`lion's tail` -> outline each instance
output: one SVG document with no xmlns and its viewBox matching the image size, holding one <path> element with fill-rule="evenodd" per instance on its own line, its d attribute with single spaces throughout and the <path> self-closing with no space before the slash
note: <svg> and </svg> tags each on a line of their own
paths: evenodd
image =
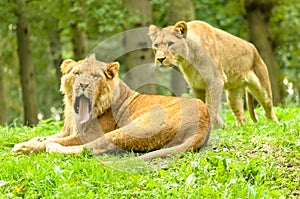
<svg viewBox="0 0 300 199">
<path fill-rule="evenodd" d="M 253 97 L 249 91 L 246 91 L 246 100 L 248 109 L 250 116 L 253 121 L 253 122 L 257 122 L 257 119 L 255 115 L 254 108 L 254 101 Z"/>
</svg>

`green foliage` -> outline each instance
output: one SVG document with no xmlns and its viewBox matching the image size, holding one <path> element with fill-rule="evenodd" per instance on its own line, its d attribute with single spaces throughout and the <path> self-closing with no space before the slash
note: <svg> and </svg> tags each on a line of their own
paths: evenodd
<svg viewBox="0 0 300 199">
<path fill-rule="evenodd" d="M 45 0 L 43 1 L 27 1 L 27 10 L 30 21 L 30 27 L 29 31 L 31 35 L 33 55 L 38 88 L 38 93 L 40 112 L 45 118 L 54 117 L 58 110 L 62 108 L 61 96 L 59 92 L 59 77 L 56 70 L 59 66 L 53 62 L 54 56 L 51 52 L 51 42 L 54 42 L 50 36 L 53 32 L 59 34 L 59 41 L 55 41 L 62 48 L 54 53 L 62 56 L 62 59 L 72 58 L 73 54 L 71 39 L 72 36 L 71 25 L 76 24 L 80 29 L 85 30 L 88 36 L 89 49 L 92 49 L 105 39 L 113 35 L 126 29 L 140 20 L 142 20 L 139 16 L 133 15 L 129 9 L 124 9 L 123 0 L 79 0 L 75 1 L 63 0 Z M 287 102 L 300 103 L 299 95 L 300 91 L 300 77 L 299 56 L 300 52 L 299 29 L 299 17 L 300 1 L 279 0 L 273 11 L 271 19 L 272 30 L 277 63 L 282 87 L 282 95 L 284 95 Z M 23 123 L 22 118 L 23 112 L 18 63 L 16 33 L 16 18 L 14 14 L 14 3 L 9 0 L 2 0 L 0 3 L 0 16 L 2 20 L 0 26 L 0 67 L 3 67 L 5 76 L 5 88 L 7 96 L 7 104 L 9 123 L 18 122 Z M 247 23 L 244 18 L 245 12 L 243 5 L 244 0 L 194 0 L 196 19 L 205 21 L 216 27 L 220 28 L 244 39 L 248 39 L 247 28 Z M 167 13 L 168 6 L 171 1 L 165 0 L 152 0 L 153 23 L 161 27 L 169 25 Z"/>
<path fill-rule="evenodd" d="M 59 92 L 59 80 L 56 71 L 56 66 L 53 62 L 54 58 L 50 51 L 50 42 L 52 42 L 50 36 L 51 32 L 58 32 L 62 48 L 60 52 L 56 52 L 65 59 L 73 57 L 71 41 L 71 25 L 75 23 L 78 27 L 87 31 L 91 44 L 90 49 L 94 48 L 102 39 L 115 33 L 120 31 L 125 20 L 122 9 L 122 0 L 80 1 L 75 1 L 72 3 L 68 0 L 46 0 L 44 1 L 28 1 L 26 8 L 30 23 L 30 30 L 33 52 L 36 77 L 38 84 L 38 95 L 40 111 L 44 118 L 53 117 L 59 112 L 55 111 L 62 108 L 61 96 Z M 5 88 L 7 95 L 7 101 L 9 124 L 16 120 L 20 123 L 23 123 L 22 118 L 23 111 L 22 104 L 22 97 L 20 85 L 17 51 L 16 30 L 14 11 L 14 4 L 7 0 L 0 2 L 0 15 L 3 20 L 0 26 L 0 46 L 2 50 L 0 54 L 1 59 L 0 64 L 4 68 L 5 78 Z M 95 44 L 92 43 L 95 39 Z"/>
<path fill-rule="evenodd" d="M 283 80 L 283 93 L 286 97 L 287 101 L 299 104 L 300 102 L 300 82 L 298 81 L 300 78 L 300 65 L 299 67 L 300 58 L 299 53 L 300 55 L 300 43 L 299 39 L 300 35 L 299 29 L 300 23 L 300 14 L 298 11 L 300 8 L 300 1 L 293 2 L 289 1 L 283 1 L 279 6 L 275 7 L 274 14 L 271 20 L 274 35 L 276 43 L 275 42 L 277 55 L 276 57 L 282 80 Z"/>
<path fill-rule="evenodd" d="M 125 16 L 124 18 L 125 13 L 123 9 L 122 10 L 123 5 L 123 1 L 121 0 L 105 0 L 99 1 L 95 0 L 91 0 L 86 2 L 88 12 L 86 13 L 87 21 L 88 25 L 87 26 L 89 31 L 89 35 L 94 35 L 94 33 L 97 39 L 101 38 L 102 39 L 112 35 L 112 33 L 114 33 L 122 31 L 122 29 L 125 23 Z M 98 42 L 100 42 L 99 39 Z"/>
<path fill-rule="evenodd" d="M 284 99 L 283 104 L 295 103 L 299 105 L 300 101 L 300 82 L 296 80 L 300 79 L 300 69 L 299 65 L 300 43 L 299 39 L 300 35 L 299 31 L 300 21 L 299 22 L 300 16 L 299 12 L 300 6 L 300 1 L 276 0 L 273 9 L 270 21 L 272 34 L 273 38 L 271 38 L 273 43 L 274 51 L 277 62 L 277 67 L 279 71 L 279 76 L 282 94 Z M 231 1 L 225 0 L 194 0 L 196 14 L 196 18 L 207 22 L 214 26 L 224 30 L 244 39 L 248 40 L 247 26 L 247 22 L 245 18 L 244 0 L 235 0 Z"/>
<path fill-rule="evenodd" d="M 167 14 L 167 9 L 169 5 L 169 1 L 167 0 L 152 0 L 152 6 L 153 24 L 154 24 L 159 27 L 164 27 L 170 25 L 169 22 L 169 20 Z"/>
<path fill-rule="evenodd" d="M 213 26 L 224 30 L 230 33 L 240 37 L 244 39 L 248 39 L 247 30 L 247 25 L 246 21 L 243 17 L 242 12 L 243 8 L 240 1 L 236 0 L 232 1 L 222 0 L 204 0 L 198 1 L 200 0 L 194 0 L 195 9 L 196 15 L 196 19 L 205 21 Z"/>
<path fill-rule="evenodd" d="M 213 130 L 208 146 L 197 153 L 187 152 L 162 160 L 156 160 L 146 164 L 147 168 L 141 171 L 137 168 L 127 169 L 136 165 L 124 158 L 112 155 L 101 155 L 101 161 L 116 159 L 123 162 L 116 162 L 117 166 L 109 163 L 104 164 L 99 162 L 100 158 L 91 156 L 87 153 L 82 155 L 34 154 L 14 156 L 10 152 L 13 144 L 30 139 L 34 136 L 57 133 L 61 127 L 61 123 L 46 121 L 33 128 L 12 126 L 0 128 L 0 156 L 2 160 L 0 164 L 0 191 L 4 198 L 144 198 L 254 198 L 298 198 L 300 193 L 299 163 L 300 155 L 299 150 L 300 108 L 281 109 L 276 107 L 276 113 L 281 123 L 275 124 L 261 117 L 258 123 L 251 122 L 241 127 L 236 127 L 231 113 L 226 113 L 227 130 Z M 262 116 L 262 111 L 257 108 L 258 115 Z M 149 166 L 152 170 L 146 170 Z"/>
</svg>

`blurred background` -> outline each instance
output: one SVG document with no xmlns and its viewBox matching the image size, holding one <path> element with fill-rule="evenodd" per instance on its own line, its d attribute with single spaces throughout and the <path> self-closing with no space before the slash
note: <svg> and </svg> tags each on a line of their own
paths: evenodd
<svg viewBox="0 0 300 199">
<path fill-rule="evenodd" d="M 17 124 L 35 125 L 41 119 L 53 118 L 57 120 L 62 120 L 62 97 L 59 91 L 60 75 L 59 67 L 62 61 L 69 58 L 76 60 L 84 58 L 102 41 L 115 34 L 138 27 L 147 27 L 151 24 L 161 27 L 174 24 L 180 20 L 190 21 L 195 19 L 201 20 L 255 44 L 268 67 L 273 91 L 274 104 L 282 106 L 299 106 L 300 72 L 300 0 L 157 0 L 36 0 L 0 0 L 0 108 L 0 125 Z M 122 63 L 121 74 L 140 64 L 153 62 L 153 53 L 151 49 L 147 48 L 124 54 L 116 60 Z M 166 81 L 169 81 L 170 87 L 179 87 L 183 93 L 189 92 L 185 83 L 178 83 L 176 74 L 170 74 Z M 146 88 L 140 88 L 141 92 L 165 94 L 171 95 L 170 90 L 160 88 L 155 85 L 150 85 Z M 133 41 L 125 36 L 119 47 L 125 49 L 130 45 L 144 45 L 139 42 Z M 145 73 L 139 78 L 148 78 L 149 74 Z"/>
</svg>

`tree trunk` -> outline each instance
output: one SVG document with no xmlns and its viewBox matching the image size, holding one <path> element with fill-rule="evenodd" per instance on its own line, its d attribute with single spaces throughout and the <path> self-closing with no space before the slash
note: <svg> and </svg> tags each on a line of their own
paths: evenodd
<svg viewBox="0 0 300 199">
<path fill-rule="evenodd" d="M 195 14 L 194 10 L 193 1 L 191 0 L 169 0 L 169 4 L 168 15 L 170 25 L 174 25 L 177 22 L 181 20 L 188 21 L 194 20 L 195 18 Z M 171 75 L 171 80 L 172 90 L 182 94 L 188 92 L 187 86 L 186 82 L 182 76 L 181 77 L 177 75 L 176 76 L 177 72 L 172 70 Z"/>
<path fill-rule="evenodd" d="M 74 20 L 76 20 L 71 23 L 72 35 L 72 39 L 71 39 L 73 46 L 74 59 L 77 60 L 83 59 L 87 56 L 88 52 L 88 45 L 87 36 L 85 31 L 84 28 L 78 26 L 78 24 L 86 22 L 85 21 L 85 10 L 86 10 L 85 6 L 84 1 L 77 1 L 72 0 L 71 2 L 70 0 L 70 6 L 74 8 L 77 11 L 72 12 L 72 15 L 74 15 Z"/>
<path fill-rule="evenodd" d="M 271 12 L 274 5 L 274 0 L 245 0 L 246 17 L 248 22 L 249 33 L 250 41 L 254 43 L 260 53 L 268 68 L 271 85 L 272 89 L 273 101 L 274 105 L 278 104 L 281 100 L 279 82 L 276 64 L 275 60 L 275 56 L 273 52 L 272 41 L 272 37 L 270 29 L 270 23 L 269 25 L 270 20 Z"/>
<path fill-rule="evenodd" d="M 17 27 L 16 31 L 17 33 L 18 51 L 18 55 L 20 71 L 21 83 L 22 91 L 22 95 L 24 110 L 24 119 L 25 125 L 29 125 L 29 126 L 37 124 L 39 119 L 37 117 L 38 111 L 37 92 L 36 81 L 32 53 L 30 37 L 29 28 L 29 24 L 27 16 L 26 5 L 27 7 L 25 0 L 17 0 L 16 3 L 16 8 L 15 13 L 17 17 Z"/>
<path fill-rule="evenodd" d="M 4 74 L 3 67 L 4 66 L 0 66 L 0 105 L 1 109 L 0 114 L 0 125 L 4 126 L 5 125 L 7 124 L 7 116 L 6 99 L 5 91 L 4 78 Z M 0 64 L 1 65 L 1 62 Z"/>
<path fill-rule="evenodd" d="M 152 10 L 151 1 L 147 0 L 138 0 L 140 1 L 132 0 L 124 0 L 124 7 L 130 10 L 130 15 L 137 15 L 140 19 L 136 23 L 131 25 L 128 29 L 133 28 L 145 27 L 139 31 L 134 31 L 124 32 L 124 46 L 125 52 L 129 52 L 125 56 L 125 62 L 127 74 L 124 80 L 131 88 L 137 90 L 142 93 L 156 93 L 156 84 L 147 84 L 154 81 L 154 74 L 151 69 L 153 65 L 154 55 L 151 48 L 151 42 L 147 34 L 148 32 L 148 28 L 151 22 L 152 16 Z M 136 67 L 144 65 L 144 67 L 138 68 Z M 134 68 L 136 70 L 131 70 Z"/>
<path fill-rule="evenodd" d="M 56 75 L 58 80 L 58 87 L 59 85 L 59 81 L 61 77 L 61 75 L 60 66 L 63 60 L 62 59 L 62 46 L 60 40 L 60 31 L 58 28 L 58 20 L 54 19 L 52 20 L 51 21 L 51 27 L 49 33 L 50 46 L 50 50 L 52 55 L 53 63 L 54 66 L 56 71 Z"/>
<path fill-rule="evenodd" d="M 73 46 L 74 58 L 76 60 L 82 59 L 86 57 L 88 53 L 88 47 L 87 36 L 84 30 L 80 30 L 77 25 L 78 24 L 72 24 L 71 26 L 73 35 L 72 36 L 72 42 Z"/>
<path fill-rule="evenodd" d="M 195 13 L 194 9 L 193 0 L 168 0 L 169 4 L 168 15 L 170 25 L 171 24 L 175 24 L 176 22 L 181 20 L 186 21 L 190 21 L 195 19 Z"/>
</svg>

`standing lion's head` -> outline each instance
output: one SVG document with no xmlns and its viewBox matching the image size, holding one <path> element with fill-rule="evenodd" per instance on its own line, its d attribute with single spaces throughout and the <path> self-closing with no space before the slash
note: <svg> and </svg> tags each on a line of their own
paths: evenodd
<svg viewBox="0 0 300 199">
<path fill-rule="evenodd" d="M 111 100 L 114 86 L 118 78 L 119 63 L 115 62 L 107 64 L 96 60 L 95 56 L 93 54 L 87 58 L 83 60 L 77 62 L 69 59 L 64 61 L 61 66 L 61 70 L 63 74 L 61 82 L 61 90 L 65 97 L 64 99 L 67 109 L 73 108 L 72 112 L 77 119 L 80 124 L 87 122 L 90 118 L 94 118 L 101 114 L 108 109 L 111 105 Z"/>
<path fill-rule="evenodd" d="M 184 21 L 180 21 L 173 26 L 169 26 L 165 28 L 161 29 L 152 24 L 149 28 L 149 35 L 152 42 L 152 48 L 155 54 L 155 63 L 158 68 L 169 67 L 178 65 L 177 63 L 181 58 L 185 58 L 188 54 L 186 39 L 188 30 L 187 25 Z"/>
</svg>

